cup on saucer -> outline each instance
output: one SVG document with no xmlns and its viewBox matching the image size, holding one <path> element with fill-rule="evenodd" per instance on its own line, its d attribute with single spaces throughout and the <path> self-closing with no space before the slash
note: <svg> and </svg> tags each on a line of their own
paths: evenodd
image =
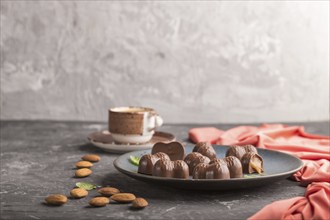
<svg viewBox="0 0 330 220">
<path fill-rule="evenodd" d="M 117 107 L 109 109 L 109 113 L 108 128 L 115 142 L 121 144 L 141 144 L 146 143 L 151 140 L 152 137 L 155 132 L 156 128 L 160 127 L 163 123 L 163 119 L 159 116 L 155 110 L 151 108 L 141 107 Z"/>
</svg>

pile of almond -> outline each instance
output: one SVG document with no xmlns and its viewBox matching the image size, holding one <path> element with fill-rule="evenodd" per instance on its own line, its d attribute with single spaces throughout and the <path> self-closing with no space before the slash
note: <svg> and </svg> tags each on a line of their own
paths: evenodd
<svg viewBox="0 0 330 220">
<path fill-rule="evenodd" d="M 145 208 L 149 204 L 146 200 L 142 198 L 137 198 L 134 194 L 130 193 L 126 193 L 120 192 L 117 188 L 111 187 L 103 187 L 98 190 L 98 192 L 101 196 L 94 197 L 89 201 L 89 205 L 95 207 L 103 207 L 110 203 L 110 201 L 114 201 L 118 203 L 132 203 L 132 208 L 139 209 Z M 78 161 L 75 165 L 77 169 L 75 173 L 75 177 L 81 178 L 86 177 L 92 174 L 92 170 L 89 168 L 93 167 L 93 163 L 100 161 L 100 156 L 93 154 L 89 154 L 83 156 L 81 161 Z M 69 199 L 64 195 L 58 194 L 54 194 L 49 196 L 45 199 L 46 203 L 50 205 L 55 205 L 57 206 L 65 204 Z M 83 198 L 88 196 L 88 190 L 81 188 L 75 188 L 70 191 L 71 197 L 77 199 Z"/>
<path fill-rule="evenodd" d="M 94 162 L 96 162 L 100 161 L 100 157 L 97 155 L 93 154 L 89 154 L 83 156 L 81 161 L 78 162 L 74 165 L 78 168 L 77 169 L 75 173 L 75 177 L 81 178 L 86 177 L 92 174 L 92 170 L 90 169 L 93 165 Z"/>
</svg>

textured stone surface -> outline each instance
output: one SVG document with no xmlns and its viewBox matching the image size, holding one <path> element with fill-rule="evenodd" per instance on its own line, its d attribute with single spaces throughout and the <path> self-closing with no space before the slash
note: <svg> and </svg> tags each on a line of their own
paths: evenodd
<svg viewBox="0 0 330 220">
<path fill-rule="evenodd" d="M 87 1 L 1 1 L 1 119 L 48 119 L 93 120 L 106 121 L 108 107 L 113 106 L 140 105 L 155 107 L 167 122 L 243 122 L 329 120 L 329 1 L 304 2 L 254 1 L 244 2 L 185 2 Z"/>
<path fill-rule="evenodd" d="M 107 218 L 116 219 L 226 219 L 246 219 L 264 206 L 274 201 L 304 195 L 305 187 L 299 187 L 299 183 L 286 179 L 261 188 L 253 189 L 218 192 L 187 191 L 159 186 L 152 187 L 148 184 L 128 177 L 118 172 L 113 166 L 113 162 L 117 155 L 104 152 L 87 143 L 86 136 L 91 132 L 106 128 L 106 124 L 74 122 L 46 122 L 0 121 L 1 134 L 0 138 L 1 146 L 1 178 L 0 183 L 1 219 L 103 219 Z M 67 204 L 62 207 L 50 207 L 43 204 L 45 197 L 53 193 L 61 193 L 67 195 L 78 181 L 90 182 L 102 186 L 108 185 L 119 189 L 125 192 L 130 192 L 147 199 L 150 205 L 145 209 L 140 211 L 131 210 L 127 204 L 121 205 L 112 204 L 102 208 L 89 208 L 88 201 L 97 194 L 95 190 L 90 192 L 88 197 L 78 200 L 69 200 Z M 92 176 L 82 179 L 73 178 L 75 162 L 79 161 L 83 154 L 94 153 L 101 156 L 100 162 L 94 164 Z M 188 129 L 197 125 L 190 125 L 167 125 L 163 127 L 162 131 L 170 132 L 176 135 L 178 140 L 186 140 Z M 320 123 L 304 123 L 307 132 L 329 135 L 329 121 Z M 227 129 L 236 125 L 213 125 L 219 128 Z"/>
</svg>

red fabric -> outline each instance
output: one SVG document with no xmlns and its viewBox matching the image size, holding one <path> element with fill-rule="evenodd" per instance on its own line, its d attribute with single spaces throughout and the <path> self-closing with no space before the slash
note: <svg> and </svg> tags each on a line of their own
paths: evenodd
<svg viewBox="0 0 330 220">
<path fill-rule="evenodd" d="M 314 182 L 308 186 L 304 197 L 297 197 L 285 200 L 278 201 L 266 206 L 260 211 L 248 219 L 289 219 L 326 219 L 330 219 L 330 202 L 330 184 L 326 182 Z"/>
<path fill-rule="evenodd" d="M 304 163 L 304 167 L 299 171 L 293 175 L 293 177 L 296 181 L 300 181 L 302 185 L 306 186 L 311 183 L 314 182 L 330 182 L 330 163 L 328 160 L 322 159 L 321 160 L 315 161 L 311 161 L 305 160 Z"/>
<path fill-rule="evenodd" d="M 197 142 L 210 142 L 211 144 L 215 144 L 218 140 L 223 131 L 213 127 L 207 127 L 203 128 L 195 128 L 190 130 L 189 132 L 189 136 L 192 141 L 196 143 Z"/>
<path fill-rule="evenodd" d="M 302 185 L 309 185 L 306 190 L 305 197 L 299 197 L 275 202 L 265 207 L 253 216 L 248 219 L 330 219 L 330 183 L 330 137 L 311 134 L 305 132 L 303 126 L 288 126 L 280 124 L 265 124 L 259 127 L 251 126 L 240 126 L 224 131 L 219 130 L 215 132 L 214 128 L 194 128 L 189 131 L 189 136 L 191 140 L 195 142 L 206 141 L 222 145 L 240 145 L 251 144 L 260 148 L 265 148 L 285 152 L 301 158 L 304 162 L 304 167 L 292 176 L 296 181 L 300 181 Z"/>
</svg>

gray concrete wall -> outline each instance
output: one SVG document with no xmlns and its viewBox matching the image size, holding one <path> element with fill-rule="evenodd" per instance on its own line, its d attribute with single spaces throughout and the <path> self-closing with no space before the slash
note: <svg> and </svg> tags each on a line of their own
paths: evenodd
<svg viewBox="0 0 330 220">
<path fill-rule="evenodd" d="M 281 1 L 233 2 L 158 2 L 52 1 L 1 1 L 1 119 L 47 119 L 90 120 L 107 121 L 107 107 L 133 105 L 154 107 L 164 118 L 166 122 L 192 122 L 196 123 L 219 122 L 256 122 L 329 120 L 329 2 L 285 2 Z"/>
</svg>

